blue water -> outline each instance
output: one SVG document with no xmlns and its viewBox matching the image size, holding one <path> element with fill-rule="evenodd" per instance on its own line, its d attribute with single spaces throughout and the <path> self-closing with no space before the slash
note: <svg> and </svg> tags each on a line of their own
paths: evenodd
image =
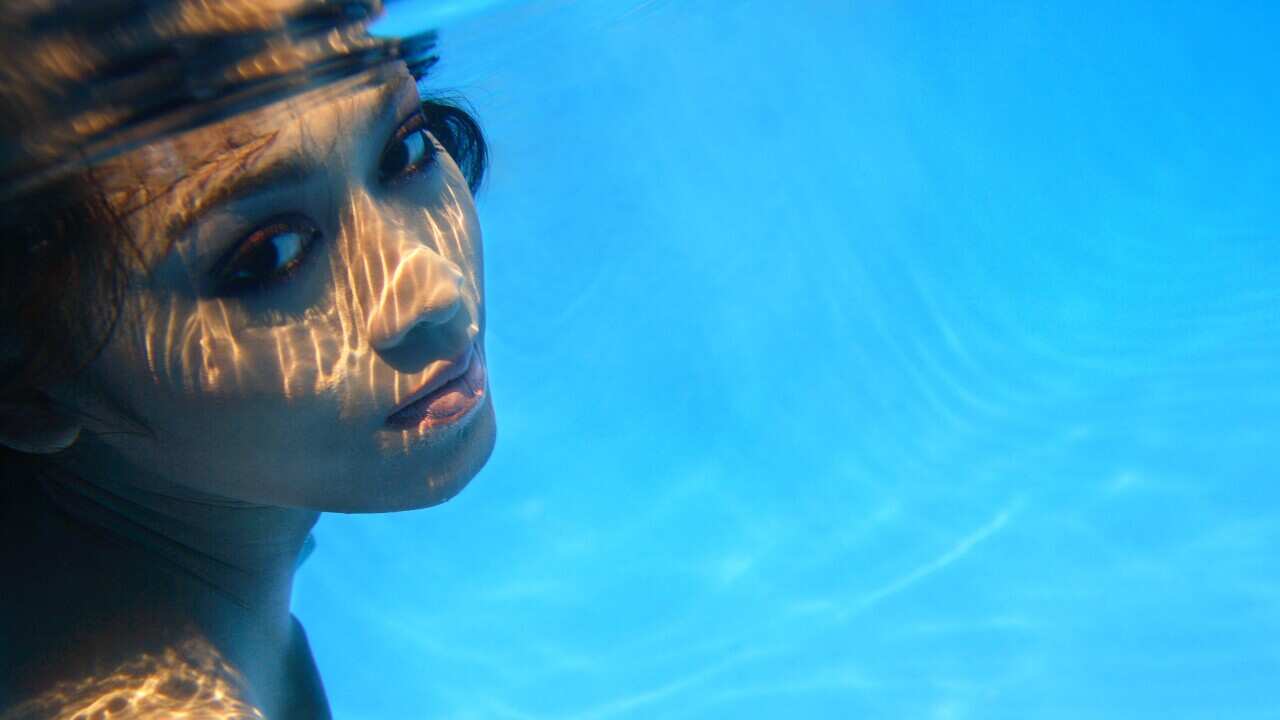
<svg viewBox="0 0 1280 720">
<path fill-rule="evenodd" d="M 495 456 L 467 490 L 447 505 L 411 514 L 324 518 L 296 589 L 295 611 L 306 624 L 338 718 L 668 718 L 1280 718 L 1280 83 L 1280 7 L 1273 3 L 931 3 L 722 0 L 543 1 L 401 5 L 394 23 L 442 21 L 444 60 L 436 83 L 465 92 L 478 111 L 493 147 L 492 175 L 479 200 L 486 233 L 490 370 L 500 429 Z"/>
</svg>

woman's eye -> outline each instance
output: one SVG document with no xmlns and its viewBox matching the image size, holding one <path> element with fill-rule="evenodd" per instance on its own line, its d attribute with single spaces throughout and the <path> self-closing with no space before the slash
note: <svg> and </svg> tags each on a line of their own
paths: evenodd
<svg viewBox="0 0 1280 720">
<path fill-rule="evenodd" d="M 418 172 L 430 164 L 435 159 L 435 146 L 425 127 L 425 119 L 419 111 L 405 121 L 395 133 L 384 149 L 379 164 L 379 177 L 382 182 L 391 182 Z"/>
<path fill-rule="evenodd" d="M 216 295 L 227 296 L 262 290 L 282 282 L 295 272 L 321 234 L 316 225 L 303 217 L 291 217 L 270 223 L 251 233 L 233 249 L 217 274 Z"/>
</svg>

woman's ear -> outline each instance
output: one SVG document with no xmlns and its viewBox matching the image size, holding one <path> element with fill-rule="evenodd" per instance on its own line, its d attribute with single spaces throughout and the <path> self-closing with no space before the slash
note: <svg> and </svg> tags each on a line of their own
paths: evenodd
<svg viewBox="0 0 1280 720">
<path fill-rule="evenodd" d="M 55 403 L 42 394 L 32 393 L 26 398 L 0 401 L 0 444 L 16 451 L 31 454 L 52 454 L 70 447 L 77 439 L 82 426 L 80 420 L 74 415 L 57 407 Z"/>
</svg>

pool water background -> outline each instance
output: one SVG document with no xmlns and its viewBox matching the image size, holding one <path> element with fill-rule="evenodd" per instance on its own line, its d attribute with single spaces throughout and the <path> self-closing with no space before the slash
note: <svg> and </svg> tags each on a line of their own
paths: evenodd
<svg viewBox="0 0 1280 720">
<path fill-rule="evenodd" d="M 492 461 L 457 499 L 429 511 L 381 516 L 325 516 L 295 588 L 294 611 L 306 625 L 337 718 L 1280 718 L 1280 495 L 1275 448 L 1280 422 L 1280 172 L 1279 7 L 1263 3 L 1154 5 L 720 1 L 532 2 L 393 5 L 387 28 L 443 21 L 439 86 L 459 89 L 479 111 L 494 157 L 479 203 L 485 230 L 489 363 L 500 436 Z"/>
</svg>

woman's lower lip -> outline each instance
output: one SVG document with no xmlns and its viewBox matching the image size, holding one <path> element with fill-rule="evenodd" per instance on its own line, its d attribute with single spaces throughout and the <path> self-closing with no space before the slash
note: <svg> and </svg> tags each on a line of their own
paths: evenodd
<svg viewBox="0 0 1280 720">
<path fill-rule="evenodd" d="M 424 431 L 434 427 L 458 423 L 470 414 L 483 400 L 487 390 L 487 376 L 483 358 L 477 349 L 473 348 L 467 370 L 461 375 L 424 397 L 388 417 L 385 425 L 391 429 Z"/>
</svg>

